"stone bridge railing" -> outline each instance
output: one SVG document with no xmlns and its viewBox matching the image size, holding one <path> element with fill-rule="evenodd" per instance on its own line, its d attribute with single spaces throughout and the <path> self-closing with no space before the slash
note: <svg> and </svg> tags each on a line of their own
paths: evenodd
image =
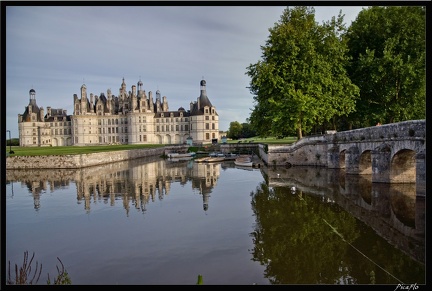
<svg viewBox="0 0 432 291">
<path fill-rule="evenodd" d="M 347 174 L 357 174 L 372 175 L 372 182 L 395 183 L 416 183 L 421 188 L 425 187 L 425 178 L 426 166 L 425 162 L 426 148 L 426 127 L 425 120 L 412 120 L 403 122 L 327 134 L 319 136 L 306 137 L 291 145 L 259 145 L 259 153 L 264 162 L 269 166 L 318 166 L 345 169 Z"/>
</svg>

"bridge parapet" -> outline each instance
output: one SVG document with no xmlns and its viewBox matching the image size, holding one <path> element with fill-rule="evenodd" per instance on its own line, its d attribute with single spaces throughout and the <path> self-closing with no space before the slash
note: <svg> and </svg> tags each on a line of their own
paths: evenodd
<svg viewBox="0 0 432 291">
<path fill-rule="evenodd" d="M 407 121 L 376 126 L 339 132 L 332 134 L 326 135 L 328 142 L 333 143 L 353 142 L 370 141 L 378 141 L 400 139 L 406 140 L 409 139 L 425 139 L 426 131 L 425 120 L 413 120 L 411 121 Z"/>
<path fill-rule="evenodd" d="M 266 164 L 277 166 L 320 166 L 338 169 L 345 169 L 346 174 L 372 175 L 372 183 L 413 183 L 417 181 L 418 195 L 425 196 L 426 146 L 426 127 L 425 120 L 414 120 L 333 133 L 317 136 L 305 137 L 290 145 L 276 145 L 260 146 L 260 156 Z"/>
</svg>

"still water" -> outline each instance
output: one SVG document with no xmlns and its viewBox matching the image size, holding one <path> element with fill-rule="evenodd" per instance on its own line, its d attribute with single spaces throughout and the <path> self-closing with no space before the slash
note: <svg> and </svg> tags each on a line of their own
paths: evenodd
<svg viewBox="0 0 432 291">
<path fill-rule="evenodd" d="M 393 185 L 374 185 L 367 176 L 347 175 L 337 170 L 310 167 L 242 169 L 236 167 L 232 161 L 213 163 L 197 163 L 193 161 L 170 161 L 153 157 L 82 169 L 64 170 L 6 170 L 6 264 L 22 266 L 25 251 L 44 267 L 38 284 L 46 284 L 47 274 L 52 278 L 58 274 L 59 258 L 69 275 L 73 285 L 187 285 L 196 285 L 198 275 L 202 275 L 204 285 L 337 284 L 383 284 L 396 286 L 400 284 L 425 284 L 425 201 L 415 196 L 415 184 Z"/>
</svg>

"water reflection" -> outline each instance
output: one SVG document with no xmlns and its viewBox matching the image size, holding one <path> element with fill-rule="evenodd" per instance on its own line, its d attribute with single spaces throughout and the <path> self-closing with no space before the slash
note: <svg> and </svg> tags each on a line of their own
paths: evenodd
<svg viewBox="0 0 432 291">
<path fill-rule="evenodd" d="M 47 169 L 15 170 L 7 170 L 6 175 L 6 181 L 21 181 L 34 196 L 34 209 L 40 209 L 40 196 L 48 190 L 52 192 L 59 188 L 68 187 L 70 181 L 74 181 L 77 189 L 77 203 L 84 203 L 84 207 L 87 212 L 91 212 L 91 202 L 95 203 L 100 202 L 107 203 L 112 206 L 118 201 L 122 201 L 124 208 L 128 214 L 131 206 L 145 213 L 147 204 L 156 200 L 163 200 L 165 196 L 170 194 L 170 185 L 174 182 L 178 182 L 183 185 L 191 181 L 193 190 L 203 196 L 203 211 L 208 210 L 208 202 L 212 188 L 216 186 L 221 167 L 221 163 L 195 163 L 191 160 L 164 160 L 157 157 L 144 158 L 108 164 L 103 166 L 91 167 L 80 169 L 58 169 L 54 171 Z"/>
<path fill-rule="evenodd" d="M 253 261 L 265 267 L 263 276 L 272 284 L 376 284 L 425 283 L 425 199 L 417 196 L 415 184 L 381 184 L 371 183 L 371 176 L 347 175 L 341 170 L 305 167 L 281 168 L 263 167 L 259 169 L 237 169 L 244 172 L 259 170 L 264 178 L 250 195 L 251 206 L 256 222 L 250 234 L 254 247 L 249 250 Z M 132 208 L 145 215 L 150 203 L 164 200 L 170 193 L 173 182 L 189 188 L 202 198 L 202 211 L 207 212 L 211 204 L 211 194 L 216 188 L 225 186 L 218 184 L 221 172 L 235 167 L 233 163 L 195 163 L 191 160 L 185 161 L 168 161 L 155 157 L 146 158 L 81 169 L 45 170 L 6 170 L 6 183 L 19 182 L 32 194 L 34 207 L 37 212 L 42 207 L 41 198 L 48 192 L 52 193 L 59 189 L 76 186 L 77 204 L 82 205 L 84 213 L 90 213 L 94 204 L 100 203 L 112 206 L 120 203 L 128 217 Z"/>
<path fill-rule="evenodd" d="M 371 183 L 371 176 L 365 175 L 346 175 L 344 171 L 324 168 L 301 167 L 293 168 L 265 168 L 265 174 L 269 188 L 284 188 L 295 186 L 297 194 L 306 193 L 320 198 L 321 203 L 336 204 L 356 218 L 370 226 L 381 236 L 399 248 L 404 250 L 420 262 L 424 262 L 425 224 L 425 198 L 416 195 L 416 184 L 395 184 Z"/>
</svg>

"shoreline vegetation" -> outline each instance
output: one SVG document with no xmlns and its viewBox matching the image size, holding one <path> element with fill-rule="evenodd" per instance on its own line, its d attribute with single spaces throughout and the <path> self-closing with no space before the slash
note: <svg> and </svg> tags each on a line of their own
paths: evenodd
<svg viewBox="0 0 432 291">
<path fill-rule="evenodd" d="M 167 144 L 147 144 L 125 145 L 106 145 L 84 146 L 69 146 L 47 147 L 27 147 L 13 146 L 9 147 L 8 143 L 6 143 L 6 156 L 38 156 L 61 155 L 74 155 L 114 151 L 143 149 L 158 148 L 168 146 L 174 146 Z M 298 140 L 296 137 L 288 137 L 280 139 L 272 137 L 262 138 L 254 137 L 250 138 L 237 140 L 231 140 L 227 141 L 228 144 L 243 143 L 252 143 L 275 144 L 291 144 Z M 190 147 L 197 150 L 205 150 L 205 148 L 215 146 L 210 143 L 204 145 L 201 147 Z M 10 149 L 14 153 L 10 154 Z"/>
</svg>

